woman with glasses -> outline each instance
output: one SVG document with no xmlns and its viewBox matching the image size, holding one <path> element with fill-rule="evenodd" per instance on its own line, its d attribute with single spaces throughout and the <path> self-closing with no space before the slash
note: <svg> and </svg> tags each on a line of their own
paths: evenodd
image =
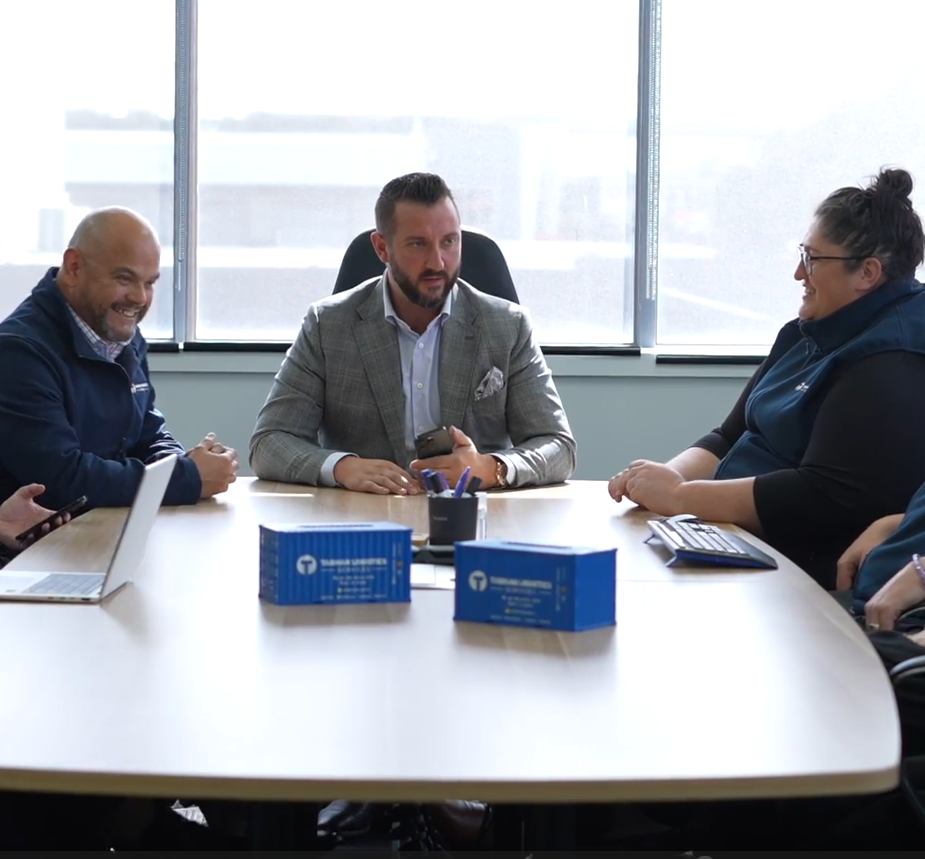
<svg viewBox="0 0 925 859">
<path fill-rule="evenodd" d="M 659 515 L 690 513 L 708 520 L 735 523 L 762 537 L 831 590 L 835 585 L 837 559 L 859 533 L 878 518 L 904 510 L 925 476 L 925 291 L 913 276 L 925 253 L 922 224 L 910 201 L 913 179 L 905 170 L 882 170 L 866 188 L 843 187 L 829 195 L 817 209 L 803 244 L 794 277 L 804 288 L 797 319 L 787 323 L 723 424 L 665 464 L 637 459 L 610 480 L 609 494 L 619 502 L 624 496 Z"/>
</svg>

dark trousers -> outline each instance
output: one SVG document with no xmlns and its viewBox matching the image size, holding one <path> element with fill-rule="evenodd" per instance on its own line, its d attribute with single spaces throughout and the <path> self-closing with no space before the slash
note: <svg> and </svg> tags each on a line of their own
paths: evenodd
<svg viewBox="0 0 925 859">
<path fill-rule="evenodd" d="M 189 821 L 172 810 L 173 800 L 109 796 L 14 792 L 0 792 L 0 850 L 108 851 L 111 847 L 116 850 L 243 850 L 243 841 Z"/>
<path fill-rule="evenodd" d="M 0 791 L 0 850 L 108 850 L 113 840 L 113 831 L 124 801 L 115 797 Z"/>
</svg>

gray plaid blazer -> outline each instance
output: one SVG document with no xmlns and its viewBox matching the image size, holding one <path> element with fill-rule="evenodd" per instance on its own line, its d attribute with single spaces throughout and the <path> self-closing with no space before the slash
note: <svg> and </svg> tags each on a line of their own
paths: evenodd
<svg viewBox="0 0 925 859">
<path fill-rule="evenodd" d="M 407 469 L 400 350 L 395 328 L 384 316 L 383 292 L 386 275 L 310 305 L 299 334 L 280 367 L 250 439 L 250 463 L 258 478 L 317 485 L 324 460 L 334 452 L 350 452 L 365 458 L 389 460 Z M 440 352 L 439 381 L 442 424 L 461 428 L 483 453 L 503 452 L 515 465 L 517 486 L 557 483 L 569 478 L 576 466 L 576 444 L 548 367 L 534 337 L 528 315 L 519 305 L 481 293 L 460 279 L 450 315 L 443 326 Z M 494 367 L 503 373 L 503 386 L 488 395 L 477 389 Z"/>
</svg>

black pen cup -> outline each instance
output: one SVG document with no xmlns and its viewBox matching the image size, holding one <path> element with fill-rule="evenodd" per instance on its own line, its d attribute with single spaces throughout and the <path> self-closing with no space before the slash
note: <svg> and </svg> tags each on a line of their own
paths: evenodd
<svg viewBox="0 0 925 859">
<path fill-rule="evenodd" d="M 428 497 L 429 539 L 430 545 L 451 545 L 458 541 L 471 540 L 476 539 L 478 527 L 479 511 L 479 498 L 474 495 L 464 495 L 458 498 L 435 495 Z"/>
</svg>

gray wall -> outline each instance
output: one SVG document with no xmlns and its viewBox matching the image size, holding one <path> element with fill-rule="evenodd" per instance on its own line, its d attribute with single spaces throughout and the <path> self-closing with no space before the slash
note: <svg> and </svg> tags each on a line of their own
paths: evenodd
<svg viewBox="0 0 925 859">
<path fill-rule="evenodd" d="M 632 458 L 666 459 L 718 424 L 730 409 L 754 367 L 697 367 L 657 366 L 651 354 L 638 358 L 616 357 L 553 356 L 548 359 L 580 449 L 576 478 L 606 479 Z M 169 428 L 184 445 L 192 446 L 209 430 L 241 452 L 241 474 L 252 474 L 246 462 L 247 445 L 257 412 L 265 398 L 283 354 L 204 354 L 152 355 L 150 360 L 159 408 L 166 414 Z"/>
</svg>

